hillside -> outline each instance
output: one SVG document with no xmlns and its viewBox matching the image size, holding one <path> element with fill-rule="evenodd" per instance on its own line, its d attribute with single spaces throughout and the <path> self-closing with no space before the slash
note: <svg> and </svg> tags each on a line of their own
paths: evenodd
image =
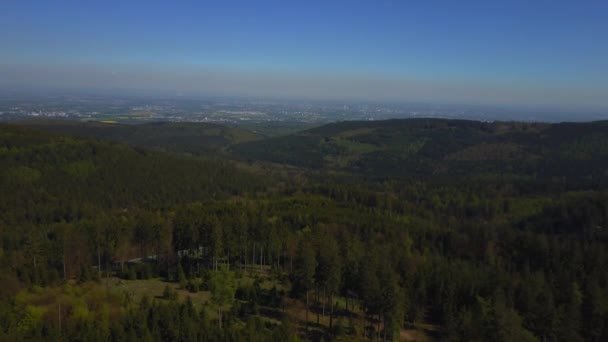
<svg viewBox="0 0 608 342">
<path fill-rule="evenodd" d="M 556 182 L 493 177 L 483 182 L 463 182 L 452 165 L 464 165 L 463 172 L 484 176 L 478 168 L 489 164 L 490 175 L 500 175 L 491 160 L 511 163 L 569 161 L 579 178 L 605 159 L 605 123 L 545 125 L 434 120 L 406 120 L 402 121 L 337 123 L 287 137 L 235 145 L 233 154 L 247 146 L 264 158 L 283 150 L 281 161 L 304 167 L 290 168 L 263 163 L 235 163 L 226 152 L 212 157 L 157 151 L 95 138 L 83 138 L 13 125 L 0 125 L 0 289 L 0 340 L 134 341 L 147 340 L 185 340 L 285 341 L 290 340 L 321 341 L 391 340 L 536 341 L 540 340 L 599 341 L 608 340 L 608 184 L 586 183 L 579 186 L 569 176 Z M 446 165 L 444 182 L 428 181 L 423 169 Z M 401 156 L 390 171 L 381 162 L 390 152 Z M 375 170 L 390 181 L 366 176 Z M 341 166 L 337 161 L 342 155 L 354 158 Z M 422 168 L 415 173 L 408 168 L 418 160 Z M 343 172 L 307 172 L 307 167 Z M 307 158 L 320 155 L 322 160 L 316 164 Z M 380 156 L 377 162 L 369 162 L 369 154 Z"/>
<path fill-rule="evenodd" d="M 208 199 L 226 198 L 261 186 L 262 182 L 252 175 L 238 169 L 228 162 L 216 159 L 192 158 L 139 149 L 109 142 L 63 136 L 11 125 L 0 125 L 0 207 L 2 211 L 0 222 L 13 222 L 27 216 L 36 215 L 39 221 L 52 221 L 78 214 L 76 208 L 120 208 L 136 206 L 157 208 L 176 203 Z"/>
<path fill-rule="evenodd" d="M 161 122 L 141 124 L 122 124 L 95 122 L 26 120 L 17 124 L 41 130 L 83 137 L 90 137 L 107 139 L 131 145 L 175 152 L 184 152 L 198 155 L 202 155 L 223 149 L 230 145 L 256 140 L 262 137 L 248 130 L 208 123 L 187 123 Z"/>
<path fill-rule="evenodd" d="M 330 169 L 353 172 L 376 177 L 433 177 L 437 178 L 468 177 L 511 177 L 535 179 L 560 179 L 565 177 L 572 180 L 606 179 L 608 166 L 608 122 L 546 124 L 505 122 L 488 123 L 461 120 L 427 119 L 408 119 L 370 122 L 339 122 L 286 136 L 238 144 L 231 149 L 237 155 L 243 158 L 288 164 L 313 169 Z"/>
</svg>

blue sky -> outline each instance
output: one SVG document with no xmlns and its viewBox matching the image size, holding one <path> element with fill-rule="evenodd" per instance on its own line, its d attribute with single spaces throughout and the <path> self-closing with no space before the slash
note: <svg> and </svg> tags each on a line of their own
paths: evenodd
<svg viewBox="0 0 608 342">
<path fill-rule="evenodd" d="M 0 82 L 6 86 L 37 83 L 48 86 L 150 88 L 206 94 L 215 93 L 223 95 L 368 97 L 374 99 L 474 102 L 608 105 L 608 1 L 354 1 L 51 1 L 5 0 L 0 5 L 0 72 L 6 75 Z"/>
</svg>

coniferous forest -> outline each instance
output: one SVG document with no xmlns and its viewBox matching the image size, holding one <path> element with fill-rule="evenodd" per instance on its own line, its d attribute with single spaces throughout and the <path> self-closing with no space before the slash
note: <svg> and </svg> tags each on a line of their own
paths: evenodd
<svg viewBox="0 0 608 342">
<path fill-rule="evenodd" d="M 554 124 L 425 119 L 368 122 L 341 122 L 269 139 L 244 130 L 204 124 L 156 124 L 147 126 L 30 122 L 0 125 L 0 340 L 107 341 L 488 341 L 608 341 L 608 122 Z"/>
</svg>

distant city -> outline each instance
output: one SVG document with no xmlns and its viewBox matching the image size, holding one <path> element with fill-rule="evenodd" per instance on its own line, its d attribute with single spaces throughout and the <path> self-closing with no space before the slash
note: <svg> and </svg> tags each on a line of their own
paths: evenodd
<svg viewBox="0 0 608 342">
<path fill-rule="evenodd" d="M 186 122 L 205 122 L 229 125 L 251 125 L 267 123 L 289 123 L 311 125 L 321 125 L 329 122 L 353 120 L 378 120 L 423 117 L 463 119 L 485 121 L 540 121 L 547 122 L 608 120 L 608 112 L 600 110 L 554 109 L 542 107 L 513 108 L 507 107 L 427 104 L 393 104 L 371 103 L 324 102 L 287 101 L 248 99 L 196 99 L 170 98 L 98 96 L 60 96 L 56 97 L 8 99 L 0 99 L 0 121 L 54 118 L 87 121 L 130 124 L 159 121 Z"/>
</svg>

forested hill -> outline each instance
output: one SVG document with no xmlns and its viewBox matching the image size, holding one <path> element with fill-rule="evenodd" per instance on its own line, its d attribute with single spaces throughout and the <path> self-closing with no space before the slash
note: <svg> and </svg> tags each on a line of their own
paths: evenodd
<svg viewBox="0 0 608 342">
<path fill-rule="evenodd" d="M 484 341 L 608 341 L 608 184 L 590 184 L 576 188 L 568 176 L 558 182 L 522 182 L 508 178 L 484 182 L 462 182 L 456 177 L 440 182 L 395 177 L 386 182 L 341 172 L 320 174 L 302 168 L 236 163 L 225 152 L 213 158 L 156 151 L 93 138 L 81 138 L 12 125 L 0 126 L 0 341 L 42 340 L 63 341 L 390 341 L 401 340 Z M 571 163 L 581 177 L 606 159 L 606 123 L 549 125 L 435 120 L 336 123 L 292 136 L 233 147 L 235 152 L 252 159 L 276 156 L 279 162 L 349 171 L 407 174 L 417 164 L 450 177 L 458 161 L 474 172 L 499 156 L 515 167 L 522 161 L 542 163 L 558 160 Z M 374 153 L 382 157 L 393 153 L 404 158 L 370 163 L 368 159 Z"/>
<path fill-rule="evenodd" d="M 216 159 L 193 158 L 140 149 L 105 141 L 78 138 L 42 132 L 18 126 L 0 125 L 0 207 L 2 211 L 0 222 L 15 222 L 26 216 L 29 221 L 36 214 L 35 222 L 68 220 L 86 205 L 92 208 L 119 208 L 135 206 L 151 208 L 159 208 L 175 203 L 224 198 L 261 188 L 263 184 L 257 177 L 238 169 L 229 162 Z"/>
<path fill-rule="evenodd" d="M 400 120 L 345 122 L 335 123 L 287 136 L 239 144 L 233 147 L 232 151 L 243 158 L 289 164 L 314 169 L 326 168 L 354 172 L 377 177 L 423 177 L 432 176 L 436 178 L 472 177 L 477 178 L 511 178 L 589 181 L 607 180 L 608 172 L 608 122 L 543 124 L 539 123 L 498 122 L 490 123 L 473 121 L 438 119 L 406 119 Z"/>
<path fill-rule="evenodd" d="M 102 138 L 132 145 L 174 152 L 183 152 L 198 155 L 206 155 L 225 148 L 230 145 L 260 139 L 261 137 L 255 133 L 244 129 L 235 128 L 209 123 L 188 123 L 160 122 L 140 124 L 126 124 L 95 122 L 86 122 L 59 120 L 25 120 L 17 123 L 25 126 L 41 130 L 84 137 Z"/>
</svg>

